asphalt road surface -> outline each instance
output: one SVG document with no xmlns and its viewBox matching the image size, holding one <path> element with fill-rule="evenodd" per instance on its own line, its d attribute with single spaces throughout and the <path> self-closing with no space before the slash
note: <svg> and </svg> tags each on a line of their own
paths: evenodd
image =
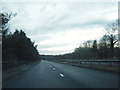
<svg viewBox="0 0 120 90">
<path fill-rule="evenodd" d="M 5 83 L 3 84 L 3 88 L 118 88 L 118 74 L 114 73 L 104 72 L 105 71 L 100 71 L 84 68 L 74 66 L 63 64 L 48 61 L 44 61 L 44 60 L 34 66 L 33 67 L 22 74 L 15 77 L 9 80 Z"/>
</svg>

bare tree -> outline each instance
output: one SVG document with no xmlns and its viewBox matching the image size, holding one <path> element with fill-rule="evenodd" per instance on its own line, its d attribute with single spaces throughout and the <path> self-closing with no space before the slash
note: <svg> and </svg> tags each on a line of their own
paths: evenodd
<svg viewBox="0 0 120 90">
<path fill-rule="evenodd" d="M 85 48 L 92 48 L 92 46 L 93 40 L 88 40 L 83 43 L 83 44 Z"/>
<path fill-rule="evenodd" d="M 114 22 L 112 24 L 108 24 L 105 28 L 107 32 L 107 36 L 110 44 L 111 54 L 112 58 L 114 54 L 114 48 L 115 44 L 119 41 L 120 37 L 119 39 L 118 34 L 119 36 L 118 31 L 118 21 Z"/>
<path fill-rule="evenodd" d="M 109 48 L 110 46 L 109 39 L 107 35 L 104 35 L 100 40 L 99 44 L 99 48 Z"/>
<path fill-rule="evenodd" d="M 11 19 L 17 15 L 16 12 L 14 15 L 11 11 L 11 13 L 0 13 L 0 30 L 2 30 L 2 34 L 4 35 L 7 34 L 9 27 L 8 23 Z"/>
</svg>

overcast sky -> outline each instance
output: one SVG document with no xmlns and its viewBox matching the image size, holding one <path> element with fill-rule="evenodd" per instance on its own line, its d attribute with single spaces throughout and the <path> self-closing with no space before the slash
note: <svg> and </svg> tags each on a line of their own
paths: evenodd
<svg viewBox="0 0 120 90">
<path fill-rule="evenodd" d="M 12 32 L 16 29 L 20 29 L 24 30 L 28 37 L 30 37 L 32 41 L 36 41 L 35 42 L 38 46 L 37 50 L 38 49 L 41 55 L 42 54 L 47 54 L 51 55 L 62 54 L 71 52 L 76 48 L 80 46 L 84 41 L 97 39 L 97 40 L 105 34 L 105 28 L 104 30 L 105 25 L 106 25 L 114 21 L 118 18 L 118 3 L 116 2 L 65 2 L 48 2 L 50 3 L 34 2 L 30 3 L 26 2 L 20 2 L 22 3 L 14 2 L 4 2 L 1 7 L 2 11 L 6 11 L 10 12 L 17 13 L 17 16 L 10 21 L 10 28 Z"/>
</svg>

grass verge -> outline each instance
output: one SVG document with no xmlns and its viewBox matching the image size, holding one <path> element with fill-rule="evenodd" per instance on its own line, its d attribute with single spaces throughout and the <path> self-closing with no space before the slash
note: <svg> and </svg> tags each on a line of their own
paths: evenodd
<svg viewBox="0 0 120 90">
<path fill-rule="evenodd" d="M 92 69 L 96 70 L 100 70 L 110 72 L 116 73 L 120 74 L 120 68 L 119 70 L 120 66 L 120 65 L 99 65 L 91 64 L 93 65 L 89 64 L 77 64 L 66 62 L 58 62 L 60 63 L 67 64 L 80 67 Z"/>
<path fill-rule="evenodd" d="M 13 68 L 6 70 L 2 71 L 2 83 L 4 83 L 11 78 L 21 74 L 32 67 L 40 62 L 41 61 L 38 61 L 31 63 L 24 65 L 23 65 Z"/>
</svg>

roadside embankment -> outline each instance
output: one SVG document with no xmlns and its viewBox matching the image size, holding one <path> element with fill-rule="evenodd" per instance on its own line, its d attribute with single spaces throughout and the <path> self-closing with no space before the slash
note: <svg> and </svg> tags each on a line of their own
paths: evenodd
<svg viewBox="0 0 120 90">
<path fill-rule="evenodd" d="M 40 62 L 41 61 L 37 61 L 35 62 L 31 62 L 33 63 L 26 64 L 13 68 L 12 68 L 5 70 L 2 71 L 2 81 L 3 83 L 7 81 L 9 79 L 17 75 L 21 74 L 32 67 Z"/>
<path fill-rule="evenodd" d="M 116 65 L 112 64 L 114 65 L 106 64 L 94 64 L 80 63 L 70 62 L 64 61 L 60 62 L 62 61 L 53 61 L 55 62 L 65 64 L 67 64 L 80 67 L 92 69 L 105 71 L 110 72 L 116 73 L 120 74 L 120 65 Z"/>
</svg>

